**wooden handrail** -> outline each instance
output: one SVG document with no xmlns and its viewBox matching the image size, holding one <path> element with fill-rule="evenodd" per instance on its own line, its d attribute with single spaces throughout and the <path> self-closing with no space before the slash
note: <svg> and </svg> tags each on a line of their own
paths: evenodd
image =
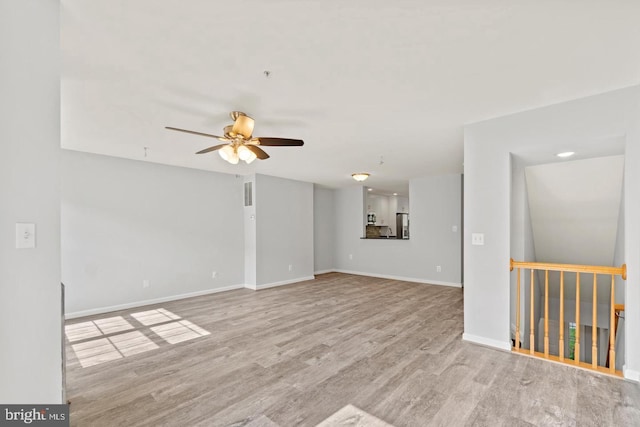
<svg viewBox="0 0 640 427">
<path fill-rule="evenodd" d="M 626 278 L 626 264 L 623 263 L 621 267 L 597 266 L 571 264 L 546 263 L 515 261 L 511 258 L 510 263 L 510 272 L 515 268 L 523 268 L 539 270 L 558 271 L 581 273 L 589 273 L 613 275 L 620 275 L 624 281 Z"/>
<path fill-rule="evenodd" d="M 624 311 L 624 305 L 615 303 L 615 276 L 619 275 L 622 279 L 626 281 L 626 263 L 619 267 L 550 263 L 527 262 L 510 260 L 510 271 L 517 269 L 516 296 L 516 337 L 514 341 L 514 351 L 565 363 L 569 363 L 601 372 L 606 372 L 614 375 L 621 376 L 621 371 L 615 369 L 615 336 L 620 311 Z M 598 366 L 598 345 L 597 324 L 598 312 L 597 308 L 598 282 L 597 275 L 611 275 L 610 290 L 609 337 L 606 344 L 601 344 L 609 348 L 606 352 L 606 366 Z M 581 273 L 593 274 L 592 295 L 591 363 L 587 364 L 581 361 L 580 311 Z M 573 350 L 573 359 L 567 359 L 564 350 L 565 343 L 564 328 L 565 317 L 564 308 L 565 301 L 564 296 L 565 272 L 576 273 L 576 286 L 575 328 Z M 560 271 L 559 341 L 558 356 L 551 355 L 549 351 L 549 271 Z M 520 269 L 530 269 L 530 293 L 529 349 L 520 348 L 520 310 L 521 288 Z M 535 270 L 545 272 L 544 279 L 544 312 L 544 330 L 542 331 L 544 340 L 542 352 L 535 351 L 535 336 L 534 299 Z"/>
</svg>

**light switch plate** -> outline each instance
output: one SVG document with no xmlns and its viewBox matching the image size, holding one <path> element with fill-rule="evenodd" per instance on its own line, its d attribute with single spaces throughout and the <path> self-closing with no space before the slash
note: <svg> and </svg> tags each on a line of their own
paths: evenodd
<svg viewBox="0 0 640 427">
<path fill-rule="evenodd" d="M 15 230 L 16 228 L 16 248 L 36 248 L 35 236 L 35 224 L 31 223 L 16 223 Z"/>
<path fill-rule="evenodd" d="M 472 233 L 472 245 L 484 245 L 484 234 L 482 233 Z"/>
</svg>

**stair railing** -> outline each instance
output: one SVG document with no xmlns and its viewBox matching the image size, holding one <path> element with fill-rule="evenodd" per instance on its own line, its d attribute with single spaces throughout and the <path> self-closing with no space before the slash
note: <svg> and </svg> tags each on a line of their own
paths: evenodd
<svg viewBox="0 0 640 427">
<path fill-rule="evenodd" d="M 517 268 L 516 295 L 516 327 L 513 351 L 597 371 L 622 376 L 622 372 L 615 369 L 615 346 L 617 318 L 623 306 L 615 305 L 615 277 L 619 275 L 622 279 L 626 281 L 626 264 L 618 267 L 546 263 L 515 261 L 510 259 L 510 271 Z M 610 317 L 608 362 L 606 367 L 598 366 L 597 329 L 597 275 L 610 275 L 611 279 L 610 290 Z M 580 360 L 580 277 L 581 273 L 593 274 L 592 351 L 591 364 L 585 363 Z M 574 359 L 565 358 L 564 350 L 565 346 L 564 327 L 564 295 L 565 273 L 576 273 L 576 299 Z M 560 271 L 559 294 L 560 299 L 559 316 L 559 335 L 558 356 L 549 355 L 549 271 Z M 544 271 L 544 353 L 535 352 L 534 285 L 534 271 Z M 521 271 L 525 269 L 530 269 L 530 304 L 529 349 L 522 349 L 520 339 L 521 315 L 520 311 L 521 289 Z"/>
</svg>

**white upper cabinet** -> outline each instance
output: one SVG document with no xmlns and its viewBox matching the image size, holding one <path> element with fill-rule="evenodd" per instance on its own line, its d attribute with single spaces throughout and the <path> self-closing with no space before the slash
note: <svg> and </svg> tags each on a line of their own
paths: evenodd
<svg viewBox="0 0 640 427">
<path fill-rule="evenodd" d="M 366 214 L 375 213 L 376 219 L 375 225 L 391 227 L 392 235 L 396 235 L 396 213 L 409 213 L 409 200 L 407 197 L 397 196 L 390 196 L 368 193 L 366 200 Z"/>
</svg>

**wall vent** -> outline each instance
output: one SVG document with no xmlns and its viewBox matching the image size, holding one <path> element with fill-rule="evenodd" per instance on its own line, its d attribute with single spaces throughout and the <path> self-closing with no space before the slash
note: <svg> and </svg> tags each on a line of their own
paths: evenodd
<svg viewBox="0 0 640 427">
<path fill-rule="evenodd" d="M 248 182 L 244 183 L 244 207 L 248 207 L 252 206 L 252 182 Z"/>
</svg>

